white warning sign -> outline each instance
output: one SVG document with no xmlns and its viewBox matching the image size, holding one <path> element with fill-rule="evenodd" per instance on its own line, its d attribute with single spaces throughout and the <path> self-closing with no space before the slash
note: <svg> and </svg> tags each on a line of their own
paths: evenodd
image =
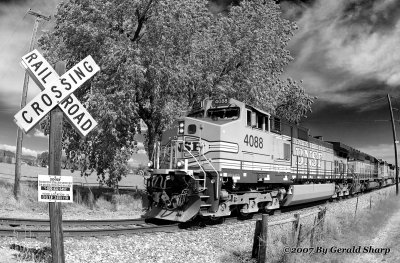
<svg viewBox="0 0 400 263">
<path fill-rule="evenodd" d="M 38 175 L 38 202 L 73 202 L 73 177 L 71 176 L 42 175 Z"/>
</svg>

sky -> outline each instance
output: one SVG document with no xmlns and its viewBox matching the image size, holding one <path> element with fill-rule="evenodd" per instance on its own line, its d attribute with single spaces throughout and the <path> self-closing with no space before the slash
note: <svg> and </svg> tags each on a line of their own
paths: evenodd
<svg viewBox="0 0 400 263">
<path fill-rule="evenodd" d="M 24 69 L 19 65 L 21 57 L 29 51 L 29 46 L 32 34 L 35 18 L 30 15 L 25 15 L 29 8 L 45 15 L 51 15 L 55 13 L 59 0 L 54 1 L 44 0 L 0 0 L 0 103 L 0 149 L 15 151 L 17 127 L 13 120 L 13 116 L 19 111 L 20 107 L 24 76 Z M 33 155 L 48 150 L 48 138 L 40 130 L 35 128 L 28 134 L 24 136 L 23 147 L 23 154 Z M 31 79 L 28 88 L 28 93 L 27 102 L 41 91 Z M 44 30 L 50 30 L 53 26 L 51 22 L 41 22 L 39 25 L 36 39 L 42 34 Z"/>
<path fill-rule="evenodd" d="M 310 133 L 315 136 L 320 135 L 327 141 L 339 141 L 394 164 L 393 140 L 387 98 L 387 94 L 391 94 L 393 107 L 400 109 L 400 0 L 301 0 L 289 1 L 281 0 L 280 5 L 286 18 L 296 22 L 298 27 L 288 46 L 294 60 L 285 70 L 284 76 L 303 81 L 302 85 L 307 93 L 317 97 L 308 116 L 301 120 L 301 125 L 310 128 Z M 19 64 L 21 56 L 28 52 L 34 21 L 33 17 L 25 14 L 29 7 L 46 15 L 54 15 L 59 0 L 52 1 L 46 0 L 0 0 L 0 148 L 14 150 L 15 146 L 17 126 L 13 123 L 13 116 L 19 109 L 23 83 L 24 71 Z M 48 149 L 48 138 L 37 128 L 24 137 L 24 154 L 37 154 Z M 28 102 L 39 92 L 39 88 L 30 80 Z M 44 30 L 51 30 L 53 23 L 41 22 L 38 32 L 38 38 Z M 400 131 L 399 123 L 400 111 L 395 109 L 396 127 Z M 229 0 L 218 0 L 222 5 Z"/>
<path fill-rule="evenodd" d="M 309 114 L 307 118 L 302 119 L 301 125 L 310 128 L 311 135 L 321 135 L 326 141 L 339 141 L 379 158 L 387 160 L 394 164 L 394 154 L 393 139 L 387 95 L 390 94 L 394 108 L 400 109 L 400 1 L 396 0 L 319 0 L 309 1 L 285 1 L 281 2 L 285 17 L 296 22 L 299 28 L 291 40 L 288 47 L 295 60 L 285 70 L 285 76 L 299 80 L 303 80 L 303 86 L 307 93 L 317 97 L 313 106 L 313 112 Z M 395 109 L 396 129 L 399 130 L 399 111 Z"/>
</svg>

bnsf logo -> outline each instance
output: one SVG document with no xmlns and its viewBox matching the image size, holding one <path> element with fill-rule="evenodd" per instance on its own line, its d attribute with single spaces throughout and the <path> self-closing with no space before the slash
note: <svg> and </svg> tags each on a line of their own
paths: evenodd
<svg viewBox="0 0 400 263">
<path fill-rule="evenodd" d="M 322 159 L 322 153 L 315 151 L 310 150 L 312 149 L 304 149 L 297 147 L 296 146 L 295 150 L 297 157 L 298 166 L 299 165 L 307 165 L 307 162 L 310 166 L 314 166 L 321 167 Z"/>
<path fill-rule="evenodd" d="M 187 141 L 184 143 L 179 143 L 178 146 L 178 151 L 181 152 L 185 152 L 187 151 L 183 148 L 184 146 L 187 150 L 188 151 L 195 152 L 199 152 L 200 150 L 200 143 L 197 141 Z"/>
</svg>

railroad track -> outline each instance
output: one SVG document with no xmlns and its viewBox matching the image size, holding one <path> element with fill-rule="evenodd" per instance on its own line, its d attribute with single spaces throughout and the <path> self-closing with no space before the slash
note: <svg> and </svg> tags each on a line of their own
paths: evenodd
<svg viewBox="0 0 400 263">
<path fill-rule="evenodd" d="M 223 222 L 228 223 L 235 223 L 241 221 L 252 220 L 256 220 L 260 218 L 262 213 L 256 213 L 251 215 L 242 217 L 238 216 L 227 217 L 219 220 L 205 222 L 201 221 L 197 221 L 185 223 L 175 223 L 159 225 L 150 223 L 146 223 L 144 219 L 129 219 L 107 220 L 63 220 L 63 232 L 65 237 L 77 237 L 123 235 L 128 234 L 152 233 L 157 232 L 175 232 L 187 229 L 192 230 L 207 225 L 219 224 Z M 43 219 L 29 219 L 7 218 L 0 218 L 0 236 L 23 237 L 37 238 L 38 237 L 50 237 L 50 227 L 49 220 Z M 278 210 L 277 214 L 284 213 L 289 213 L 295 211 L 301 211 L 302 209 L 311 208 L 326 204 L 329 200 L 323 200 L 289 207 Z M 339 202 L 353 197 L 349 197 L 337 199 Z"/>
<path fill-rule="evenodd" d="M 175 232 L 180 230 L 177 223 L 171 224 L 158 225 L 147 223 L 142 219 L 121 219 L 117 220 L 63 220 L 63 231 L 64 237 L 104 236 L 145 233 L 148 232 Z M 50 237 L 50 225 L 49 220 L 39 219 L 0 218 L 0 236 L 23 237 L 35 238 L 42 237 Z"/>
</svg>

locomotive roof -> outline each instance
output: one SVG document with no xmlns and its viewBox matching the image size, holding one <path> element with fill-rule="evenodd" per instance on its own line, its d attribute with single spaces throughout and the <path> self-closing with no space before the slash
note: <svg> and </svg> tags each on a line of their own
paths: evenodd
<svg viewBox="0 0 400 263">
<path fill-rule="evenodd" d="M 254 109 L 254 110 L 266 115 L 271 116 L 271 114 L 259 108 L 251 106 L 246 104 L 246 108 Z M 240 102 L 235 100 L 235 102 L 239 102 L 240 104 Z"/>
<path fill-rule="evenodd" d="M 352 158 L 362 161 L 368 160 L 372 162 L 378 162 L 378 159 L 368 154 L 362 152 L 352 147 L 340 142 L 328 142 L 331 143 L 333 146 L 334 151 L 344 153 L 349 157 Z"/>
</svg>

